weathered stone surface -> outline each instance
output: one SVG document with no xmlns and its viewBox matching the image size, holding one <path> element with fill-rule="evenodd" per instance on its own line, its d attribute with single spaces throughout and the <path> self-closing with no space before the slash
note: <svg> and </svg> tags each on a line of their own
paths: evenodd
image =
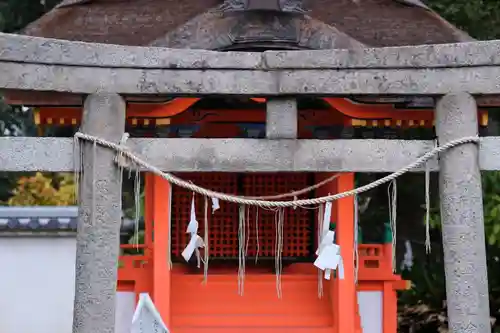
<svg viewBox="0 0 500 333">
<path fill-rule="evenodd" d="M 73 157 L 74 153 L 73 148 L 73 140 L 66 138 L 44 138 L 22 137 L 0 137 L 0 169 L 3 171 L 14 172 L 18 172 L 22 170 L 55 172 L 60 171 L 70 171 L 74 169 L 74 164 Z"/>
<path fill-rule="evenodd" d="M 85 93 L 103 91 L 130 94 L 206 95 L 210 94 L 261 95 L 303 94 L 320 95 L 380 94 L 437 95 L 463 91 L 473 94 L 500 94 L 500 41 L 408 47 L 346 50 L 267 52 L 263 53 L 217 52 L 194 50 L 179 50 L 149 47 L 129 47 L 64 41 L 4 34 L 0 34 L 0 89 L 11 89 Z"/>
<path fill-rule="evenodd" d="M 452 332 L 470 332 L 487 333 L 491 332 L 487 272 L 481 177 L 478 158 L 478 147 L 474 144 L 465 144 L 447 151 L 440 156 L 440 194 L 441 214 L 448 314 L 448 322 Z M 445 95 L 437 104 L 436 111 L 436 119 L 437 131 L 440 144 L 465 136 L 472 136 L 477 135 L 477 108 L 473 97 L 465 93 Z"/>
<path fill-rule="evenodd" d="M 280 72 L 279 89 L 278 94 L 334 95 L 333 96 L 354 94 L 359 95 L 440 95 L 455 92 L 465 91 L 474 94 L 500 94 L 500 67 L 486 67 L 442 68 L 418 69 L 360 69 L 338 70 L 321 70 L 317 69 L 307 70 L 287 70 Z"/>
<path fill-rule="evenodd" d="M 269 139 L 296 139 L 298 132 L 298 117 L 297 102 L 295 98 L 270 98 L 266 104 L 266 137 Z"/>
<path fill-rule="evenodd" d="M 234 172 L 281 171 L 285 172 L 306 171 L 320 171 L 329 172 L 344 171 L 373 172 L 387 172 L 394 171 L 410 163 L 434 147 L 434 141 L 372 140 L 282 140 L 233 139 L 129 139 L 127 144 L 131 149 L 152 164 L 166 171 L 213 171 Z M 55 171 L 73 171 L 73 150 L 72 139 L 62 138 L 0 138 L 0 171 L 34 171 L 38 170 Z M 431 162 L 432 171 L 437 169 L 437 162 Z M 487 146 L 499 146 L 499 139 Z M 500 159 L 496 154 L 497 165 L 500 169 Z M 491 155 L 486 151 L 483 156 L 486 158 Z"/>
<path fill-rule="evenodd" d="M 306 69 L 335 68 L 344 69 L 367 68 L 379 69 L 384 68 L 441 68 L 500 65 L 500 40 L 480 41 L 462 43 L 427 45 L 396 47 L 330 50 L 282 51 L 268 51 L 264 53 L 265 62 L 269 68 L 278 69 Z"/>
<path fill-rule="evenodd" d="M 482 137 L 481 141 L 479 153 L 479 161 L 480 169 L 486 171 L 491 171 L 500 170 L 500 137 Z"/>
<path fill-rule="evenodd" d="M 115 333 L 115 304 L 121 220 L 122 216 L 121 197 L 121 175 L 114 161 L 115 153 L 111 150 L 85 142 L 83 148 L 83 172 L 80 191 L 79 204 L 79 216 L 77 230 L 77 239 L 74 312 L 73 321 L 73 333 Z M 102 94 L 89 95 L 85 102 L 82 125 L 82 130 L 91 135 L 99 136 L 107 140 L 118 143 L 123 135 L 125 126 L 125 102 L 118 94 Z"/>
<path fill-rule="evenodd" d="M 275 140 L 271 141 L 248 139 L 157 139 L 129 139 L 128 144 L 132 150 L 139 153 L 154 165 L 170 171 L 191 171 L 216 171 L 239 172 L 247 170 L 247 166 L 239 163 L 228 164 L 228 156 L 233 154 L 235 160 L 240 160 L 246 163 L 251 159 L 245 155 L 255 156 L 268 151 L 250 164 L 248 170 L 255 171 L 272 170 L 273 165 L 280 171 L 326 171 L 388 172 L 394 171 L 410 163 L 420 156 L 434 147 L 433 141 L 371 140 L 337 140 L 333 141 L 309 140 L 297 140 L 293 146 L 289 144 L 290 140 Z M 0 171 L 10 171 L 14 172 L 31 171 L 63 172 L 73 170 L 73 140 L 66 138 L 40 138 L 0 137 Z M 481 170 L 500 170 L 500 137 L 485 137 L 481 139 L 479 158 Z M 196 163 L 197 155 L 206 149 L 220 155 L 211 157 L 208 163 Z M 315 154 L 312 158 L 294 162 L 282 160 L 282 156 L 296 160 L 295 155 L 309 150 Z M 431 162 L 431 170 L 438 171 L 437 162 Z M 271 155 L 275 153 L 279 156 L 275 160 Z M 343 160 L 342 166 L 337 164 L 337 160 Z M 177 160 L 174 155 L 183 156 Z M 335 155 L 329 155 L 333 151 Z"/>
<path fill-rule="evenodd" d="M 332 142 L 316 140 L 298 140 L 296 146 L 304 150 L 310 149 L 315 152 L 317 158 L 324 160 L 324 165 L 318 167 L 318 171 L 347 171 L 384 172 L 393 171 L 411 162 L 422 154 L 430 150 L 435 146 L 432 141 L 421 140 L 417 141 L 381 140 L 336 140 Z M 62 138 L 40 138 L 0 137 L 0 171 L 37 171 L 60 172 L 73 170 L 73 144 L 72 139 Z M 244 149 L 252 149 L 253 145 L 261 147 L 265 150 L 289 150 L 288 145 L 280 145 L 281 141 L 267 143 L 263 140 L 245 139 L 211 139 L 210 143 L 203 139 L 129 139 L 128 144 L 135 151 L 145 153 L 148 160 L 159 163 L 164 170 L 181 171 L 182 163 L 175 161 L 171 154 L 183 153 L 183 147 L 187 147 L 189 152 L 184 152 L 184 159 L 196 159 L 189 154 L 195 154 L 204 147 L 210 147 L 226 156 L 231 153 L 238 153 L 238 145 Z M 479 158 L 481 170 L 500 170 L 500 137 L 485 137 L 481 139 Z M 330 149 L 335 150 L 343 146 L 344 151 L 353 151 L 345 155 L 337 153 L 335 158 L 343 159 L 352 158 L 361 163 L 372 163 L 368 165 L 362 165 L 354 166 L 354 161 L 345 160 L 342 170 L 334 165 L 328 165 L 328 150 L 324 150 L 329 144 L 334 146 Z M 187 167 L 189 171 L 217 171 L 214 167 L 218 165 L 229 171 L 245 171 L 233 165 L 225 165 L 225 157 L 216 158 L 208 166 L 197 166 L 192 161 Z M 316 158 L 312 158 L 309 165 L 306 160 L 300 167 L 306 171 L 314 171 Z M 287 168 L 281 163 L 276 163 L 276 167 L 281 167 L 280 171 L 297 171 L 300 169 L 292 169 L 289 163 Z M 261 159 L 262 163 L 258 163 L 253 166 L 253 171 L 258 171 L 262 166 L 271 163 Z M 391 156 L 397 156 L 396 160 L 391 162 L 385 160 Z M 431 170 L 438 170 L 436 163 L 431 163 Z M 289 156 L 297 153 L 289 152 L 279 154 Z M 379 151 L 372 154 L 371 150 L 376 146 Z M 238 156 L 247 153 L 240 151 Z M 385 156 L 387 151 L 391 151 L 390 155 Z M 293 168 L 300 168 L 296 164 Z M 259 152 L 250 152 L 254 155 Z"/>
<path fill-rule="evenodd" d="M 263 53 L 235 52 L 220 52 L 200 50 L 158 48 L 159 47 L 138 47 L 78 42 L 0 33 L 0 61 L 10 61 L 106 67 L 137 68 L 217 68 L 252 69 L 256 68 L 269 69 L 286 69 L 359 68 L 428 68 L 482 66 L 500 65 L 500 41 L 481 41 L 465 43 L 397 47 L 332 50 L 290 51 L 268 51 Z"/>
<path fill-rule="evenodd" d="M 201 50 L 173 49 L 154 47 L 140 47 L 79 42 L 0 33 L 0 63 L 11 61 L 23 63 L 65 65 L 109 68 L 107 67 L 127 68 L 174 69 L 178 68 L 195 69 L 225 68 L 248 69 L 259 68 L 262 58 L 261 53 L 238 52 L 220 52 Z"/>
<path fill-rule="evenodd" d="M 244 70 L 173 70 L 151 69 L 110 68 L 59 66 L 22 64 L 18 63 L 0 63 L 0 89 L 10 89 L 48 91 L 81 93 L 110 92 L 125 94 L 149 94 L 196 95 L 230 94 L 255 95 L 267 94 L 276 92 L 276 81 L 272 72 Z"/>
<path fill-rule="evenodd" d="M 464 91 L 474 94 L 500 94 L 500 67 L 491 67 L 438 69 L 362 70 L 287 70 L 283 72 L 275 71 L 245 70 L 176 70 L 84 67 L 39 65 L 15 63 L 0 63 L 0 90 L 7 89 L 67 92 L 88 94 L 101 91 L 125 94 L 212 95 L 291 95 L 295 94 L 333 96 L 358 94 L 383 95 L 440 95 L 460 91 Z"/>
</svg>

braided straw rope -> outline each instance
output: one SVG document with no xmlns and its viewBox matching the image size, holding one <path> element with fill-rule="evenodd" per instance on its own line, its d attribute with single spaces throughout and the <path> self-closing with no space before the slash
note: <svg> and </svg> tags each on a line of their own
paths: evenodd
<svg viewBox="0 0 500 333">
<path fill-rule="evenodd" d="M 263 196 L 241 196 L 239 197 L 247 199 L 266 200 L 274 200 L 281 199 L 289 197 L 296 197 L 302 194 L 310 192 L 319 188 L 331 182 L 340 176 L 339 172 L 311 186 L 295 191 L 294 191 L 287 193 L 275 195 Z"/>
<path fill-rule="evenodd" d="M 253 199 L 227 194 L 206 189 L 187 181 L 181 179 L 169 173 L 164 172 L 135 155 L 125 146 L 113 143 L 100 138 L 79 132 L 74 135 L 76 140 L 82 140 L 92 142 L 104 147 L 110 148 L 116 151 L 122 156 L 127 158 L 136 165 L 141 167 L 165 179 L 171 183 L 202 195 L 225 201 L 244 205 L 257 206 L 265 208 L 281 207 L 279 208 L 303 206 L 317 205 L 336 200 L 368 191 L 389 182 L 414 169 L 422 165 L 429 160 L 440 153 L 459 145 L 470 143 L 479 143 L 480 139 L 476 136 L 465 137 L 450 141 L 443 145 L 436 147 L 422 156 L 412 163 L 387 176 L 366 185 L 344 192 L 316 198 L 290 201 L 270 201 Z"/>
</svg>

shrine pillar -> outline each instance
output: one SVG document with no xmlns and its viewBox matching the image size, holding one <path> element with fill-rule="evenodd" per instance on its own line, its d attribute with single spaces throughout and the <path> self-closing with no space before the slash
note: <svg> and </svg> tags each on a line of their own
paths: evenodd
<svg viewBox="0 0 500 333">
<path fill-rule="evenodd" d="M 73 333 L 115 333 L 115 303 L 117 283 L 117 274 L 120 238 L 119 240 L 122 215 L 122 200 L 121 175 L 114 161 L 115 154 L 113 150 L 87 142 L 82 142 L 83 158 L 82 180 L 80 184 L 76 253 L 74 313 L 73 320 Z M 93 135 L 112 142 L 119 143 L 125 129 L 125 103 L 121 96 L 116 94 L 98 93 L 89 96 L 85 99 L 81 130 L 86 134 Z"/>
<path fill-rule="evenodd" d="M 153 298 L 156 307 L 167 327 L 170 327 L 171 321 L 171 271 L 169 254 L 171 245 L 170 243 L 171 223 L 171 199 L 172 191 L 171 184 L 163 178 L 152 174 L 148 174 L 147 182 L 149 182 L 148 186 L 153 186 L 152 197 L 148 200 L 152 202 L 153 246 Z"/>
<path fill-rule="evenodd" d="M 336 224 L 336 241 L 340 248 L 344 269 L 344 278 L 340 279 L 338 273 L 335 279 L 331 280 L 332 288 L 332 302 L 333 308 L 336 313 L 336 327 L 338 333 L 352 333 L 356 332 L 356 323 L 359 323 L 359 318 L 356 318 L 357 308 L 356 287 L 354 273 L 354 247 L 355 243 L 354 239 L 355 235 L 354 216 L 354 196 L 349 196 L 333 202 L 332 217 Z M 354 173 L 342 173 L 336 180 L 332 187 L 331 193 L 339 193 L 349 191 L 354 189 Z"/>
<path fill-rule="evenodd" d="M 481 178 L 478 160 L 478 145 L 473 143 L 466 143 L 455 147 L 441 154 L 439 161 L 440 206 L 443 242 L 447 301 L 449 326 L 452 332 L 474 332 L 487 333 L 491 332 L 488 290 L 482 193 Z M 467 136 L 478 136 L 477 107 L 474 98 L 466 93 L 455 93 L 444 96 L 438 101 L 436 109 L 436 125 L 439 143 L 442 145 L 452 140 Z"/>
</svg>

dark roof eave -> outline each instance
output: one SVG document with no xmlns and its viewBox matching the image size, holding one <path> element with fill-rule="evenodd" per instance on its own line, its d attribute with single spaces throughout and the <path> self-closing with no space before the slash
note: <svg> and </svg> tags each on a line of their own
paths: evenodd
<svg viewBox="0 0 500 333">
<path fill-rule="evenodd" d="M 42 231 L 46 232 L 61 231 L 75 232 L 77 227 L 78 213 L 78 206 L 72 206 L 61 207 L 57 206 L 42 206 L 10 207 L 0 207 L 0 232 L 8 231 L 25 232 L 37 232 Z M 121 229 L 122 233 L 126 233 L 134 230 L 134 221 L 127 219 L 123 219 Z"/>
</svg>

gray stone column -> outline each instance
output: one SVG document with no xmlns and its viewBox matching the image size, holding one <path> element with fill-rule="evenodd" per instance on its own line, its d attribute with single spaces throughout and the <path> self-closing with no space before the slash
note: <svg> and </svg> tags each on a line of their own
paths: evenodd
<svg viewBox="0 0 500 333">
<path fill-rule="evenodd" d="M 117 272 L 121 218 L 122 218 L 120 174 L 118 169 L 114 162 L 115 152 L 109 149 L 94 145 L 86 141 L 83 145 L 83 177 L 80 185 L 79 214 L 77 233 L 76 272 L 73 329 L 73 333 L 115 333 L 115 303 L 117 280 Z M 117 94 L 98 93 L 90 96 L 85 100 L 82 122 L 82 132 L 114 142 L 119 143 L 125 128 L 125 101 Z"/>
<path fill-rule="evenodd" d="M 440 170 L 440 188 L 441 214 L 449 326 L 452 332 L 471 332 L 490 333 L 488 289 L 483 210 L 481 176 L 478 161 L 478 146 L 474 144 L 464 144 L 441 154 L 439 162 Z M 454 139 L 466 136 L 474 136 L 478 134 L 477 107 L 473 97 L 465 93 L 457 93 L 444 96 L 438 101 L 436 111 L 436 121 L 438 140 L 441 145 Z"/>
<path fill-rule="evenodd" d="M 266 137 L 269 139 L 293 139 L 297 138 L 298 126 L 298 118 L 297 103 L 295 98 L 270 98 L 266 104 Z"/>
</svg>

